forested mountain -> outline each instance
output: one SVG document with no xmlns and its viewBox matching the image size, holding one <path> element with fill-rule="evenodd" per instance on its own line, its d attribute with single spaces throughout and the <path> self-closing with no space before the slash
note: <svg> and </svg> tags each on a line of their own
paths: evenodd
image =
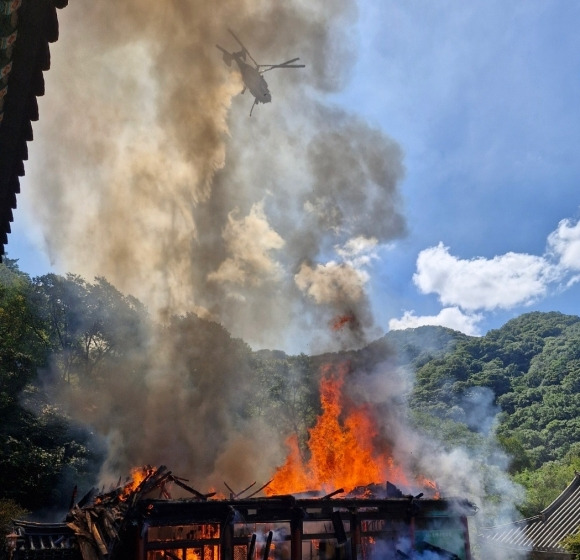
<svg viewBox="0 0 580 560">
<path fill-rule="evenodd" d="M 458 341 L 453 351 L 442 357 L 431 360 L 417 370 L 417 379 L 411 402 L 413 408 L 455 421 L 468 423 L 469 410 L 473 393 L 488 388 L 493 399 L 492 404 L 497 406 L 497 436 L 520 443 L 527 456 L 527 463 L 536 468 L 547 461 L 564 458 L 574 445 L 580 444 L 580 401 L 577 397 L 580 386 L 580 318 L 556 313 L 529 313 L 515 319 L 479 338 L 468 338 Z"/>
<path fill-rule="evenodd" d="M 485 430 L 494 434 L 512 457 L 511 474 L 531 489 L 524 513 L 537 512 L 569 482 L 574 468 L 580 469 L 580 317 L 551 313 L 528 313 L 481 337 L 472 337 L 438 326 L 390 332 L 362 349 L 325 356 L 289 356 L 277 350 L 252 351 L 242 340 L 232 338 L 222 326 L 191 315 L 171 318 L 162 329 L 168 336 L 162 350 L 178 362 L 189 392 L 183 397 L 190 408 L 203 400 L 204 393 L 213 390 L 208 380 L 219 380 L 218 387 L 230 387 L 236 398 L 231 406 L 240 419 L 264 418 L 283 435 L 294 431 L 303 443 L 320 409 L 318 389 L 320 365 L 330 358 L 346 361 L 352 370 L 371 371 L 385 363 L 413 372 L 415 381 L 408 395 L 410 422 L 450 444 L 468 445 Z M 75 424 L 60 405 L 62 395 L 80 391 L 97 393 L 100 386 L 113 385 L 130 399 L 139 400 L 150 365 L 143 350 L 149 342 L 151 319 L 139 301 L 119 292 L 102 277 L 90 283 L 77 276 L 47 275 L 32 279 L 18 271 L 16 263 L 10 260 L 0 266 L 0 479 L 0 514 L 20 506 L 33 511 L 56 504 L 67 507 L 72 485 L 90 485 L 104 457 L 90 426 L 96 416 L 114 414 L 113 406 L 90 401 L 85 407 L 87 426 Z M 474 401 L 486 404 L 486 423 L 474 413 Z M 209 422 L 221 422 L 216 412 L 207 411 Z"/>
</svg>

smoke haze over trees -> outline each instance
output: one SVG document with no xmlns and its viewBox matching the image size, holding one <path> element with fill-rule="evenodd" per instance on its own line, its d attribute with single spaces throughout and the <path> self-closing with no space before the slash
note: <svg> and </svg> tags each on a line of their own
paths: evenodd
<svg viewBox="0 0 580 560">
<path fill-rule="evenodd" d="M 412 468 L 425 470 L 427 457 L 476 465 L 490 471 L 481 478 L 480 499 L 497 499 L 499 472 L 507 469 L 522 483 L 541 488 L 537 480 L 548 476 L 563 481 L 578 464 L 580 434 L 578 430 L 578 317 L 552 313 L 527 313 L 479 339 L 436 326 L 392 332 L 359 350 L 313 356 L 290 356 L 276 350 L 253 352 L 243 340 L 232 338 L 224 327 L 191 314 L 172 317 L 160 328 L 151 329 L 152 320 L 137 299 L 123 295 L 102 278 L 90 283 L 77 276 L 48 275 L 30 280 L 11 263 L 1 266 L 1 355 L 2 453 L 0 465 L 2 479 L 7 481 L 2 496 L 33 510 L 55 504 L 66 505 L 75 482 L 87 486 L 108 472 L 116 478 L 138 463 L 170 463 L 176 472 L 192 477 L 198 484 L 220 484 L 224 476 L 233 484 L 267 479 L 284 458 L 283 438 L 294 432 L 303 445 L 320 409 L 318 387 L 321 364 L 348 363 L 349 398 L 359 402 L 372 402 L 383 414 L 384 437 L 390 437 L 397 459 L 403 458 L 403 446 L 416 455 Z M 530 495 L 530 505 L 522 506 L 527 514 L 555 496 L 549 493 Z M 433 472 L 443 489 L 451 484 L 441 464 Z M 171 372 L 159 368 L 165 362 L 174 364 Z M 152 347 L 163 356 L 156 362 Z"/>
</svg>

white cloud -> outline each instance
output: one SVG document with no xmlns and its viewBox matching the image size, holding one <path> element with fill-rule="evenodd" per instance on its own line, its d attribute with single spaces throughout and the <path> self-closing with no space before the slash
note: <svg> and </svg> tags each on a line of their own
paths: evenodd
<svg viewBox="0 0 580 560">
<path fill-rule="evenodd" d="M 464 333 L 473 336 L 478 336 L 481 334 L 478 329 L 477 324 L 484 318 L 479 314 L 469 314 L 463 313 L 458 307 L 449 307 L 441 310 L 437 315 L 429 316 L 416 316 L 413 311 L 405 311 L 402 318 L 398 319 L 391 319 L 389 322 L 389 330 L 399 330 L 429 325 L 435 325 L 447 327 Z"/>
<path fill-rule="evenodd" d="M 566 219 L 561 221 L 556 229 L 548 236 L 546 253 L 541 256 L 510 252 L 488 259 L 481 257 L 462 259 L 451 255 L 449 249 L 442 243 L 419 252 L 413 281 L 422 294 L 436 294 L 444 308 L 435 316 L 418 316 L 412 311 L 406 311 L 401 318 L 389 321 L 389 329 L 413 328 L 424 325 L 441 325 L 472 335 L 479 335 L 478 324 L 484 316 L 473 312 L 497 309 L 507 309 L 529 304 L 547 295 L 549 289 L 558 286 L 565 289 L 580 281 L 580 223 Z"/>
<path fill-rule="evenodd" d="M 377 239 L 374 237 L 369 238 L 362 236 L 357 236 L 359 237 L 352 238 L 345 244 L 343 248 L 338 248 L 338 253 L 349 256 L 360 255 L 361 253 L 365 253 L 372 252 L 376 248 L 377 244 Z"/>
<path fill-rule="evenodd" d="M 580 221 L 573 225 L 570 220 L 566 219 L 559 222 L 557 229 L 548 236 L 548 247 L 559 259 L 560 266 L 569 270 L 577 271 L 580 270 Z"/>
<path fill-rule="evenodd" d="M 470 311 L 478 310 L 507 309 L 520 305 L 526 305 L 546 295 L 548 286 L 561 277 L 561 271 L 545 257 L 511 252 L 489 259 L 479 257 L 467 260 L 457 258 L 449 253 L 449 248 L 440 243 L 439 245 L 421 251 L 417 259 L 417 271 L 413 277 L 414 282 L 421 292 L 425 294 L 436 293 L 441 303 L 448 306 L 457 306 Z"/>
</svg>

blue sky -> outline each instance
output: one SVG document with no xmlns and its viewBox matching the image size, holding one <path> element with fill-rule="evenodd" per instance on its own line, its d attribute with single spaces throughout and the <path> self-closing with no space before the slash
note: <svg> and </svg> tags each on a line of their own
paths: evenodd
<svg viewBox="0 0 580 560">
<path fill-rule="evenodd" d="M 524 312 L 538 310 L 580 314 L 578 275 L 580 271 L 579 183 L 580 173 L 580 37 L 577 32 L 580 4 L 569 1 L 449 1 L 434 2 L 369 0 L 359 3 L 359 20 L 356 35 L 358 60 L 343 91 L 329 96 L 327 102 L 340 104 L 395 140 L 404 149 L 405 178 L 401 186 L 408 236 L 377 248 L 373 258 L 365 264 L 367 287 L 376 320 L 383 330 L 438 323 L 472 334 L 481 334 Z M 29 177 L 24 179 L 7 251 L 10 258 L 18 258 L 21 269 L 34 276 L 51 271 L 51 264 L 43 249 L 42 232 L 27 199 Z M 53 66 L 58 63 L 58 49 L 53 45 Z"/>
<path fill-rule="evenodd" d="M 367 2 L 361 5 L 360 29 L 362 52 L 344 101 L 399 142 L 405 153 L 406 177 L 402 189 L 410 234 L 386 252 L 372 277 L 375 308 L 383 323 L 399 319 L 412 310 L 417 319 L 390 323 L 399 326 L 430 322 L 446 308 L 457 307 L 463 316 L 480 317 L 468 331 L 481 333 L 498 326 L 511 317 L 530 310 L 552 310 L 580 314 L 578 285 L 567 286 L 580 266 L 578 249 L 565 267 L 557 255 L 545 260 L 549 237 L 562 220 L 569 220 L 567 250 L 573 251 L 579 234 L 572 229 L 578 219 L 580 166 L 577 154 L 580 143 L 580 42 L 574 27 L 580 16 L 580 5 L 569 2 Z M 447 274 L 441 274 L 425 252 L 441 244 L 449 249 L 430 252 L 438 262 L 448 253 Z M 498 282 L 496 298 L 487 295 L 486 284 Z M 418 278 L 417 260 L 422 254 L 424 267 Z M 516 268 L 522 277 L 512 278 Z M 452 276 L 464 288 L 452 284 Z M 515 253 L 510 261 L 504 255 Z M 465 287 L 469 276 L 472 285 Z"/>
</svg>

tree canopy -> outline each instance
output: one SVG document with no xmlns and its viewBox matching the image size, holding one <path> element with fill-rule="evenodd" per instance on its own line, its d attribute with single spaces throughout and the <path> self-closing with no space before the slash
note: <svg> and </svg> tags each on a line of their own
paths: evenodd
<svg viewBox="0 0 580 560">
<path fill-rule="evenodd" d="M 138 398 L 144 390 L 144 380 L 150 370 L 146 352 L 152 321 L 143 305 L 135 298 L 122 294 L 102 277 L 91 283 L 78 276 L 49 274 L 32 279 L 18 270 L 17 263 L 8 259 L 0 267 L 0 480 L 0 498 L 6 505 L 34 510 L 51 505 L 66 505 L 74 483 L 90 484 L 102 461 L 102 448 L 91 428 L 91 418 L 111 412 L 92 402 L 85 427 L 73 422 L 59 396 L 71 391 L 90 391 L 111 383 Z M 527 313 L 480 337 L 471 337 L 439 326 L 390 332 L 362 349 L 331 355 L 348 363 L 351 370 L 370 374 L 383 364 L 412 371 L 415 379 L 406 396 L 410 422 L 447 445 L 475 449 L 492 436 L 511 458 L 510 473 L 530 491 L 522 511 L 535 513 L 564 488 L 580 457 L 580 317 L 558 313 Z M 222 325 L 189 314 L 170 318 L 160 329 L 165 335 L 163 350 L 183 371 L 188 407 L 204 411 L 208 422 L 221 422 L 217 413 L 203 407 L 203 400 L 216 386 L 232 400 L 232 410 L 242 421 L 260 417 L 282 436 L 294 433 L 303 445 L 319 412 L 319 367 L 330 356 L 289 356 L 277 350 L 252 351 L 244 341 L 233 338 Z"/>
</svg>

